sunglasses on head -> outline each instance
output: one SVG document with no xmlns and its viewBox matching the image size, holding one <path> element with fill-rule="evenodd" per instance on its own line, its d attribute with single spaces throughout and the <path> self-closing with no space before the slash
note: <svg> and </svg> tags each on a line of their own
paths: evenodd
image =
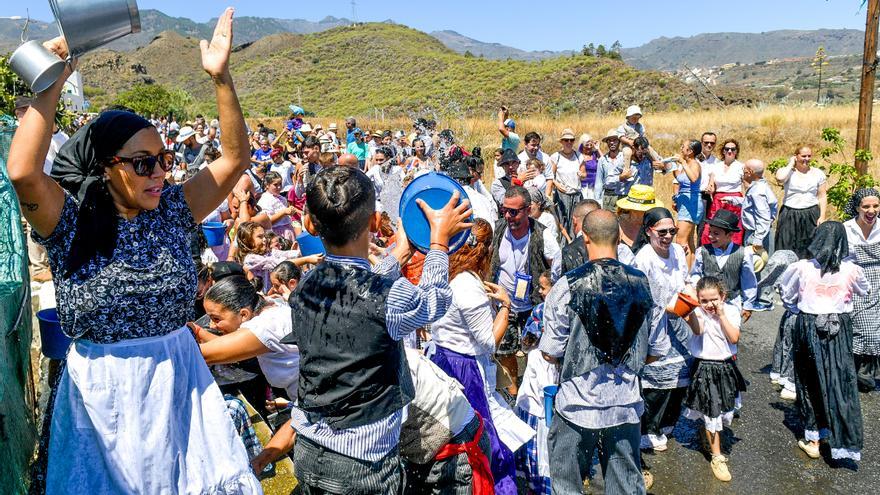
<svg viewBox="0 0 880 495">
<path fill-rule="evenodd" d="M 121 163 L 131 163 L 135 173 L 139 176 L 148 177 L 153 173 L 157 162 L 164 173 L 169 171 L 173 168 L 173 163 L 165 163 L 164 152 L 154 156 L 151 155 L 131 157 L 113 156 L 110 161 L 111 165 L 115 165 Z"/>
<path fill-rule="evenodd" d="M 678 233 L 678 228 L 670 228 L 668 229 L 652 229 L 658 236 L 663 237 L 668 236 L 666 235 L 674 236 Z"/>
<path fill-rule="evenodd" d="M 500 213 L 501 213 L 503 217 L 508 215 L 514 216 L 518 215 L 521 211 L 525 210 L 527 207 L 518 208 L 518 209 L 513 208 L 501 207 L 500 209 Z"/>
</svg>

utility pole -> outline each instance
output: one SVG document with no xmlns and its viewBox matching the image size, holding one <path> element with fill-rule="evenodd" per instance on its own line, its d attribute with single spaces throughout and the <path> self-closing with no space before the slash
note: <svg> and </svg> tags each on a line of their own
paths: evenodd
<svg viewBox="0 0 880 495">
<path fill-rule="evenodd" d="M 861 81 L 860 98 L 856 139 L 856 150 L 870 150 L 870 142 L 871 124 L 877 62 L 877 51 L 878 22 L 880 22 L 880 0 L 868 0 L 868 4 Z M 855 164 L 859 174 L 867 174 L 867 161 L 857 160 Z"/>
<path fill-rule="evenodd" d="M 823 66 L 828 65 L 826 52 L 823 46 L 819 46 L 817 51 L 811 64 L 817 72 L 818 76 L 818 81 L 817 98 L 816 102 L 818 106 L 820 103 L 821 90 L 822 78 Z"/>
</svg>

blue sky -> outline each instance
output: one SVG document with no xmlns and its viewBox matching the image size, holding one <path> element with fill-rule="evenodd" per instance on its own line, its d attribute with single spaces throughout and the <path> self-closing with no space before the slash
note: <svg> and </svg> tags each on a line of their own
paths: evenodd
<svg viewBox="0 0 880 495">
<path fill-rule="evenodd" d="M 686 0 L 536 1 L 432 0 L 428 1 L 398 0 L 356 0 L 357 19 L 362 22 L 390 19 L 426 32 L 449 29 L 482 41 L 494 42 L 529 50 L 552 50 L 577 49 L 588 42 L 610 44 L 619 39 L 624 47 L 638 46 L 657 37 L 687 36 L 708 32 L 759 32 L 779 29 L 864 28 L 866 14 L 860 0 L 738 0 L 734 2 L 714 2 Z M 310 2 L 299 0 L 283 0 L 276 2 L 233 0 L 138 0 L 139 7 L 158 9 L 170 15 L 204 21 L 219 14 L 227 4 L 234 6 L 238 15 L 318 20 L 328 15 L 352 18 L 351 0 L 322 0 Z M 25 15 L 25 6 L 29 6 L 33 17 L 44 20 L 52 19 L 48 0 L 0 0 L 0 16 Z M 632 5 L 625 10 L 620 7 L 625 4 Z"/>
</svg>

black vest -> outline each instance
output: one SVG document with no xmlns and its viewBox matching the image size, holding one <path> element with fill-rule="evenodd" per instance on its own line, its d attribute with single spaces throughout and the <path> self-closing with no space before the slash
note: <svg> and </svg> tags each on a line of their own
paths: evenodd
<svg viewBox="0 0 880 495">
<path fill-rule="evenodd" d="M 702 251 L 703 275 L 717 277 L 723 281 L 727 290 L 727 295 L 726 300 L 729 302 L 741 295 L 741 279 L 740 274 L 744 258 L 744 251 L 741 246 L 734 244 L 734 248 L 728 257 L 723 268 L 719 267 L 718 261 L 714 254 L 714 248 L 710 245 L 704 245 Z"/>
<path fill-rule="evenodd" d="M 532 278 L 530 300 L 533 305 L 539 304 L 542 300 L 539 290 L 538 278 L 544 271 L 549 270 L 551 266 L 544 257 L 544 243 L 543 239 L 544 225 L 529 217 L 530 228 L 530 237 L 527 252 L 527 268 Z M 494 280 L 497 284 L 501 264 L 500 255 L 500 245 L 508 229 L 507 221 L 502 218 L 495 225 L 493 235 L 492 257 L 490 263 L 490 271 Z"/>
<path fill-rule="evenodd" d="M 561 269 L 562 273 L 567 273 L 572 270 L 581 266 L 588 260 L 588 254 L 584 244 L 584 240 L 582 236 L 576 236 L 571 243 L 566 244 L 562 249 L 562 256 Z"/>
<path fill-rule="evenodd" d="M 308 273 L 296 288 L 289 300 L 292 312 L 292 338 L 282 340 L 299 345 L 300 354 L 300 370 L 298 396 L 298 406 L 313 423 L 321 419 L 333 428 L 340 429 L 366 425 L 386 417 L 408 404 L 415 394 L 402 343 L 389 337 L 386 324 L 386 301 L 393 281 L 364 269 L 325 261 Z"/>
<path fill-rule="evenodd" d="M 639 270 L 611 259 L 603 259 L 586 263 L 566 274 L 570 291 L 568 310 L 570 318 L 570 334 L 561 372 L 561 382 L 583 375 L 604 364 L 615 366 L 624 365 L 638 375 L 646 360 L 652 315 L 653 302 L 647 277 Z"/>
</svg>

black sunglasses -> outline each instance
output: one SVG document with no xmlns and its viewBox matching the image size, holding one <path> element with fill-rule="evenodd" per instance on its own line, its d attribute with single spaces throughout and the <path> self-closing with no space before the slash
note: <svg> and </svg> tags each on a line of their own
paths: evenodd
<svg viewBox="0 0 880 495">
<path fill-rule="evenodd" d="M 164 152 L 154 156 L 149 155 L 145 156 L 128 157 L 116 156 L 112 156 L 110 163 L 114 165 L 121 163 L 131 163 L 136 175 L 144 177 L 149 177 L 153 172 L 157 163 L 164 172 L 169 172 L 173 167 L 173 163 L 165 163 Z"/>
<path fill-rule="evenodd" d="M 524 207 L 517 209 L 513 208 L 501 207 L 500 209 L 500 213 L 504 216 L 509 215 L 514 216 L 518 215 L 521 211 L 525 210 L 528 207 Z"/>
<path fill-rule="evenodd" d="M 717 143 L 714 141 L 710 141 L 712 142 L 707 141 L 703 141 L 702 144 L 707 146 L 711 145 L 715 145 Z"/>
<path fill-rule="evenodd" d="M 661 237 L 665 237 L 666 235 L 675 236 L 678 232 L 678 228 L 670 228 L 668 229 L 653 229 L 656 234 Z"/>
<path fill-rule="evenodd" d="M 738 148 L 734 147 L 724 147 L 723 150 L 725 152 L 736 152 Z"/>
</svg>

